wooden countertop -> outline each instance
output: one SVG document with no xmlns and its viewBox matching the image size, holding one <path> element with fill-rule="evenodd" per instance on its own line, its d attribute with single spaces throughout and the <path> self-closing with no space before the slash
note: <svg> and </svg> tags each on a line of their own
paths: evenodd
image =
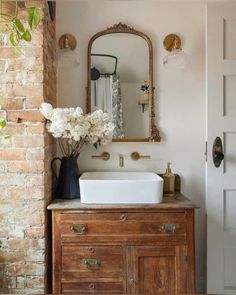
<svg viewBox="0 0 236 295">
<path fill-rule="evenodd" d="M 95 210 L 104 209 L 114 210 L 126 209 L 143 210 L 141 209 L 150 210 L 181 209 L 188 209 L 199 208 L 195 204 L 181 193 L 176 193 L 174 197 L 164 197 L 162 203 L 158 204 L 82 204 L 79 199 L 68 200 L 64 199 L 55 199 L 52 203 L 48 205 L 47 210 L 84 210 L 97 209 Z"/>
</svg>

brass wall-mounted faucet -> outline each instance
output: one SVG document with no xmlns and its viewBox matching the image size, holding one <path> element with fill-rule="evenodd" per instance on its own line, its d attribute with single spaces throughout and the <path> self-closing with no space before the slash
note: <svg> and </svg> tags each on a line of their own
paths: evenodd
<svg viewBox="0 0 236 295">
<path fill-rule="evenodd" d="M 136 161 L 140 159 L 149 159 L 152 157 L 149 155 L 141 155 L 137 152 L 133 152 L 131 155 L 132 160 L 135 160 Z"/>
<path fill-rule="evenodd" d="M 124 156 L 123 155 L 119 155 L 119 165 L 120 167 L 124 167 Z"/>
<path fill-rule="evenodd" d="M 110 159 L 110 154 L 108 152 L 104 152 L 100 155 L 92 155 L 92 159 L 100 159 L 106 161 Z"/>
</svg>

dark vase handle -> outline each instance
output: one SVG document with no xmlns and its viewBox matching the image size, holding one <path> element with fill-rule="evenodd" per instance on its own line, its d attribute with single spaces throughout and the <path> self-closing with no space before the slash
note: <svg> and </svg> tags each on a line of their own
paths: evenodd
<svg viewBox="0 0 236 295">
<path fill-rule="evenodd" d="M 58 180 L 58 177 L 56 171 L 56 167 L 55 169 L 54 164 L 58 159 L 61 163 L 62 159 L 58 157 L 54 158 L 51 162 L 51 167 L 54 177 L 55 175 L 56 180 Z"/>
</svg>

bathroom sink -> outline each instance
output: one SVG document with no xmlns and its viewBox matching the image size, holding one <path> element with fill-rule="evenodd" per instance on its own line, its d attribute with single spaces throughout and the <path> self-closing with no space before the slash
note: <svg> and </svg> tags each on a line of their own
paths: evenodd
<svg viewBox="0 0 236 295">
<path fill-rule="evenodd" d="M 88 204 L 136 204 L 161 203 L 163 195 L 163 179 L 155 173 L 147 172 L 87 172 L 82 174 L 79 180 L 80 186 L 81 202 Z"/>
</svg>

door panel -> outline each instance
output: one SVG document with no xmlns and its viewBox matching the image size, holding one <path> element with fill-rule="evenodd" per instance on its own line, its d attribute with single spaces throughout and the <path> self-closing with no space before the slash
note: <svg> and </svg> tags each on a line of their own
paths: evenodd
<svg viewBox="0 0 236 295">
<path fill-rule="evenodd" d="M 236 286 L 236 226 L 235 222 L 236 194 L 236 102 L 236 3 L 228 2 L 230 3 L 208 3 L 207 12 L 207 121 L 207 137 L 209 149 L 207 167 L 207 197 L 206 199 L 207 209 L 207 289 L 208 293 L 221 294 L 235 294 Z M 223 162 L 219 168 L 215 167 L 212 160 L 211 150 L 214 139 L 219 135 L 223 142 L 223 149 L 225 156 Z"/>
<path fill-rule="evenodd" d="M 149 295 L 186 293 L 186 274 L 185 251 L 185 246 L 162 247 L 136 246 L 132 246 L 130 249 L 130 263 L 131 267 L 129 272 L 128 285 L 128 292 L 136 294 L 151 294 Z M 180 276 L 181 278 L 181 284 L 180 281 Z"/>
</svg>

